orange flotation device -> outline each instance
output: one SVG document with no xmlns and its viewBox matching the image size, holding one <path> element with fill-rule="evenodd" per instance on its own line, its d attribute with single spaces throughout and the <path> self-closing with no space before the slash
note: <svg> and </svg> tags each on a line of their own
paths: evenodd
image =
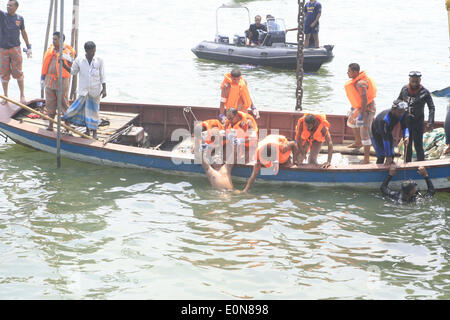
<svg viewBox="0 0 450 320">
<path fill-rule="evenodd" d="M 273 146 L 278 153 L 277 158 L 280 164 L 286 163 L 289 159 L 291 151 L 281 152 L 287 146 L 288 142 L 287 138 L 285 136 L 272 134 L 267 136 L 262 140 L 258 143 L 257 152 L 257 160 L 259 160 L 261 164 L 268 168 L 272 166 L 272 161 L 266 158 L 267 155 L 263 154 L 263 151 L 271 145 Z"/>
<path fill-rule="evenodd" d="M 52 76 L 52 80 L 56 80 L 59 76 L 59 52 L 58 52 L 54 50 L 55 48 L 53 44 L 52 44 L 46 52 L 44 56 L 42 69 L 41 74 L 42 75 L 47 75 L 49 65 L 51 60 L 52 60 L 53 56 L 56 56 L 57 61 L 56 62 L 56 66 L 57 74 L 55 75 L 50 75 Z M 74 59 L 76 54 L 75 50 L 69 45 L 65 44 L 63 50 L 63 55 L 68 55 L 72 57 L 72 59 Z M 70 77 L 70 73 L 64 68 L 62 68 L 62 77 L 64 78 L 68 78 Z M 64 59 L 64 64 L 65 62 L 66 66 L 70 67 L 69 63 L 65 60 Z"/>
<path fill-rule="evenodd" d="M 247 109 L 251 107 L 252 101 L 248 89 L 246 81 L 241 76 L 238 84 L 234 84 L 232 80 L 231 73 L 227 73 L 229 74 L 225 74 L 224 79 L 221 85 L 222 91 L 226 84 L 230 84 L 230 89 L 229 94 L 225 103 L 225 109 L 227 110 L 231 108 L 235 108 L 239 111 L 247 111 Z"/>
<path fill-rule="evenodd" d="M 354 79 L 349 80 L 344 87 L 348 98 L 353 108 L 357 109 L 361 108 L 362 103 L 362 99 L 358 91 L 354 85 L 360 80 L 364 80 L 368 83 L 367 96 L 367 104 L 373 102 L 376 96 L 377 90 L 376 86 L 374 82 L 371 78 L 366 75 L 365 71 L 361 71 L 359 75 Z"/>
<path fill-rule="evenodd" d="M 224 128 L 223 124 L 218 120 L 216 119 L 209 119 L 211 120 L 206 120 L 201 123 L 203 129 L 204 128 L 206 130 L 207 134 L 205 141 L 207 144 L 211 144 L 213 142 L 212 139 L 211 139 L 214 133 L 214 130 L 211 129 L 216 128 L 218 129 L 216 130 L 223 130 Z"/>
<path fill-rule="evenodd" d="M 226 122 L 225 127 L 228 133 L 231 129 L 235 129 L 237 133 L 235 138 L 243 138 L 248 139 L 249 137 L 248 133 L 249 129 L 249 123 L 251 123 L 254 131 L 257 137 L 258 133 L 258 127 L 256 121 L 253 117 L 253 116 L 249 114 L 244 112 L 238 111 L 238 116 L 240 119 L 233 125 L 227 118 Z M 249 146 L 249 142 L 247 141 L 246 140 L 245 145 L 247 147 Z"/>
<path fill-rule="evenodd" d="M 330 127 L 330 123 L 326 119 L 326 114 L 314 114 L 308 113 L 301 117 L 298 121 L 296 128 L 296 138 L 302 125 L 302 131 L 300 137 L 302 141 L 302 145 L 304 146 L 306 142 L 309 142 L 308 152 L 311 145 L 315 140 L 322 143 L 326 141 L 326 136 L 322 134 L 322 130 L 325 126 L 327 128 L 327 132 Z M 313 115 L 319 123 L 317 129 L 312 133 L 308 131 L 307 126 L 305 122 L 305 118 L 309 115 Z"/>
</svg>

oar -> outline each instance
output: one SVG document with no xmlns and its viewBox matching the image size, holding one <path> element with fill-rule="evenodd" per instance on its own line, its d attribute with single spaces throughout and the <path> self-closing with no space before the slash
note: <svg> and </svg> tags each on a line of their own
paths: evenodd
<svg viewBox="0 0 450 320">
<path fill-rule="evenodd" d="M 53 123 L 57 123 L 58 122 L 51 118 L 46 115 L 39 112 L 19 102 L 13 100 L 9 98 L 2 95 L 0 95 L 0 99 L 1 98 L 16 105 L 33 113 L 38 115 L 43 118 Z M 88 139 L 95 139 L 87 135 L 76 130 L 69 126 L 64 123 L 61 123 L 62 126 L 68 130 L 76 134 Z"/>
</svg>

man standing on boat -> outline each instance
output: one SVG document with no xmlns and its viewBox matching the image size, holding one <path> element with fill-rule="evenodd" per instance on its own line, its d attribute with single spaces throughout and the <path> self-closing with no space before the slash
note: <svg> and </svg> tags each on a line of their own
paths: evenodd
<svg viewBox="0 0 450 320">
<path fill-rule="evenodd" d="M 20 45 L 20 36 L 21 34 L 27 48 L 23 50 L 27 53 L 27 57 L 31 59 L 32 55 L 31 45 L 29 42 L 27 33 L 24 24 L 24 18 L 21 16 L 16 14 L 19 4 L 17 0 L 10 0 L 7 4 L 7 12 L 0 10 L 0 73 L 4 96 L 8 97 L 8 86 L 11 74 L 17 81 L 20 92 L 20 102 L 26 105 L 26 100 L 24 94 L 24 76 L 22 70 L 22 55 Z M 7 100 L 3 100 L 0 104 L 6 104 Z"/>
<path fill-rule="evenodd" d="M 417 187 L 417 182 L 410 180 L 403 182 L 401 187 L 401 191 L 394 191 L 389 188 L 388 185 L 390 181 L 396 172 L 396 168 L 395 164 L 392 164 L 389 170 L 389 174 L 385 179 L 380 188 L 383 195 L 387 196 L 395 201 L 407 203 L 416 202 L 419 197 L 424 198 L 431 198 L 435 194 L 435 190 L 431 180 L 429 177 L 425 167 L 422 166 L 418 168 L 418 173 L 423 176 L 427 184 L 428 189 L 426 194 L 423 196 L 418 192 Z"/>
<path fill-rule="evenodd" d="M 306 159 L 306 155 L 310 151 L 308 163 L 318 165 L 317 160 L 322 144 L 326 141 L 328 145 L 328 160 L 320 167 L 325 168 L 330 167 L 333 153 L 333 145 L 329 131 L 330 124 L 326 119 L 326 115 L 320 115 L 306 114 L 301 118 L 299 119 L 296 128 L 296 133 L 295 140 L 297 144 L 298 151 L 298 155 L 295 156 L 294 162 L 300 164 Z"/>
<path fill-rule="evenodd" d="M 55 32 L 53 35 L 53 43 L 46 52 L 44 56 L 41 77 L 41 88 L 45 88 L 46 106 L 47 113 L 50 118 L 54 119 L 57 109 L 58 84 L 59 72 L 59 64 L 61 60 L 63 62 L 62 77 L 62 106 L 61 113 L 64 114 L 68 107 L 68 96 L 70 81 L 70 72 L 65 68 L 71 65 L 76 54 L 74 49 L 70 46 L 64 43 L 63 53 L 62 58 L 59 57 L 60 43 L 60 32 Z M 52 131 L 53 129 L 53 122 L 49 121 L 49 124 L 47 130 Z M 65 36 L 63 34 L 63 41 L 65 40 Z"/>
<path fill-rule="evenodd" d="M 219 120 L 225 123 L 226 118 L 225 114 L 227 110 L 233 108 L 243 112 L 252 113 L 255 119 L 259 119 L 259 112 L 253 103 L 252 98 L 250 98 L 250 93 L 248 90 L 247 81 L 242 77 L 240 68 L 235 68 L 225 75 L 220 88 L 222 91 L 219 110 L 220 108 Z"/>
<path fill-rule="evenodd" d="M 404 139 L 404 144 L 408 146 L 409 138 L 409 130 L 407 127 L 407 116 L 406 112 L 407 106 L 406 102 L 399 100 L 395 100 L 391 109 L 384 110 L 376 117 L 372 124 L 372 143 L 377 155 L 377 164 L 382 164 L 385 162 L 385 158 L 387 158 L 385 165 L 389 165 L 393 163 L 394 155 L 394 144 L 392 132 L 396 125 L 400 122 Z"/>
<path fill-rule="evenodd" d="M 345 90 L 352 107 L 348 117 L 347 126 L 353 129 L 355 140 L 356 141 L 347 147 L 352 148 L 360 148 L 364 145 L 364 160 L 360 163 L 365 164 L 370 163 L 371 127 L 374 117 L 376 111 L 374 98 L 375 99 L 377 90 L 374 81 L 366 75 L 365 71 L 360 71 L 360 66 L 356 63 L 351 63 L 348 68 L 348 77 L 352 79 L 345 84 Z"/>
<path fill-rule="evenodd" d="M 240 69 L 235 68 L 229 73 L 224 75 L 224 79 L 221 85 L 221 90 L 220 111 L 219 120 L 221 120 L 224 124 L 226 119 L 225 111 L 231 108 L 235 108 L 239 111 L 250 113 L 253 113 L 255 119 L 259 119 L 259 113 L 254 105 L 250 96 L 246 80 L 242 77 Z"/>
<path fill-rule="evenodd" d="M 410 135 L 410 142 L 407 146 L 406 158 L 406 162 L 410 162 L 412 159 L 412 142 L 414 145 L 417 156 L 417 161 L 424 161 L 425 158 L 423 146 L 423 138 L 424 130 L 429 131 L 433 129 L 434 123 L 435 108 L 433 100 L 429 91 L 421 85 L 421 72 L 417 71 L 411 71 L 409 74 L 409 84 L 404 86 L 401 90 L 398 98 L 408 103 L 408 127 Z M 424 112 L 425 102 L 428 106 L 429 111 L 428 120 L 428 124 L 425 129 L 424 116 Z"/>
<path fill-rule="evenodd" d="M 313 35 L 314 47 L 319 49 L 319 35 L 318 37 L 319 29 L 319 20 L 321 16 L 321 12 L 322 8 L 321 4 L 315 0 L 311 0 L 307 2 L 304 8 L 305 17 L 304 28 L 305 40 L 304 44 L 304 48 L 308 48 L 310 46 L 310 42 L 311 34 Z M 287 31 L 285 32 L 298 30 L 298 28 L 293 28 L 285 30 Z"/>
<path fill-rule="evenodd" d="M 86 126 L 88 136 L 92 130 L 94 139 L 97 139 L 97 131 L 99 123 L 99 116 L 100 98 L 105 98 L 107 94 L 106 91 L 106 84 L 104 64 L 102 58 L 95 57 L 96 49 L 95 42 L 89 41 L 84 44 L 85 56 L 77 57 L 73 64 L 72 68 L 65 66 L 63 67 L 73 75 L 79 74 L 79 83 L 78 98 L 70 107 L 64 115 L 63 119 L 71 123 L 81 126 Z"/>
</svg>

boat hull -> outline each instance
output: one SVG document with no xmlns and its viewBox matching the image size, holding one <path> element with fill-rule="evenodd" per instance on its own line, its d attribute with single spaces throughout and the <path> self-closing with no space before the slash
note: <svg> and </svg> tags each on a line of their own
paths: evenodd
<svg viewBox="0 0 450 320">
<path fill-rule="evenodd" d="M 102 165 L 139 169 L 148 169 L 180 175 L 202 175 L 204 172 L 201 164 L 195 162 L 194 156 L 190 154 L 177 154 L 170 151 L 164 151 L 119 145 L 110 142 L 105 145 L 101 142 L 63 135 L 61 141 L 61 156 L 72 159 Z M 267 182 L 283 184 L 293 184 L 308 185 L 318 187 L 343 187 L 378 189 L 385 178 L 387 173 L 387 168 L 381 165 L 369 164 L 371 165 L 352 165 L 328 169 L 322 169 L 309 165 L 305 165 L 299 168 L 287 168 L 281 167 L 277 175 L 269 174 L 259 176 L 256 182 Z M 17 143 L 49 153 L 56 154 L 56 133 L 34 128 L 30 125 L 14 120 L 7 121 L 0 121 L 0 130 Z M 393 177 L 392 185 L 399 187 L 401 182 L 405 179 L 413 179 L 418 182 L 420 188 L 426 189 L 426 185 L 422 177 L 416 172 L 419 165 L 426 166 L 434 185 L 437 190 L 450 191 L 450 163 L 448 159 L 410 163 L 399 169 L 399 174 Z M 251 175 L 252 165 L 237 165 L 233 168 L 232 175 L 237 178 L 246 179 Z"/>
<path fill-rule="evenodd" d="M 292 44 L 281 44 L 277 46 L 269 47 L 265 46 L 261 47 L 239 46 L 231 44 L 226 44 L 207 41 L 203 41 L 191 50 L 197 57 L 205 59 L 220 61 L 239 64 L 247 64 L 280 68 L 293 69 L 297 68 L 297 46 Z M 334 46 L 329 45 L 319 48 L 312 48 L 304 49 L 304 56 L 303 69 L 307 72 L 315 72 L 319 70 L 323 63 L 326 63 L 332 60 L 334 56 L 332 52 Z"/>
</svg>

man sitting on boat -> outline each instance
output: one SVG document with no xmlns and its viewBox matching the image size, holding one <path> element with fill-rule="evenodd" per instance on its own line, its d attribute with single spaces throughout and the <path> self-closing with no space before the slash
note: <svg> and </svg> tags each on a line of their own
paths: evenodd
<svg viewBox="0 0 450 320">
<path fill-rule="evenodd" d="M 392 132 L 396 125 L 400 122 L 403 134 L 405 145 L 408 145 L 409 137 L 409 131 L 407 125 L 407 117 L 406 110 L 408 106 L 406 102 L 399 100 L 395 100 L 391 109 L 384 110 L 376 117 L 372 124 L 371 130 L 372 132 L 372 143 L 377 155 L 377 164 L 383 164 L 387 157 L 385 165 L 390 165 L 393 161 L 395 153 L 394 152 L 394 144 Z"/>
<path fill-rule="evenodd" d="M 255 18 L 255 23 L 250 25 L 249 29 L 244 32 L 249 35 L 248 36 L 249 40 L 248 44 L 251 45 L 255 45 L 253 46 L 259 45 L 259 35 L 258 30 L 267 31 L 267 29 L 266 25 L 262 24 L 261 23 L 261 19 L 262 19 L 260 15 L 256 15 Z"/>
<path fill-rule="evenodd" d="M 264 166 L 264 171 L 260 174 L 270 175 L 268 174 L 275 175 L 278 173 L 279 165 L 289 163 L 292 150 L 297 153 L 295 141 L 289 141 L 285 136 L 272 134 L 267 136 L 262 140 L 258 144 L 256 152 L 256 162 L 254 165 L 252 173 L 243 191 L 243 192 L 247 192 L 253 184 L 262 166 Z"/>
<path fill-rule="evenodd" d="M 309 151 L 308 163 L 318 165 L 317 160 L 322 144 L 326 141 L 328 145 L 328 160 L 320 167 L 325 168 L 330 167 L 333 153 L 333 145 L 329 131 L 330 125 L 324 114 L 306 114 L 299 119 L 296 128 L 296 133 L 295 140 L 297 144 L 298 154 L 293 161 L 301 165 L 305 159 L 308 152 Z"/>
<path fill-rule="evenodd" d="M 250 137 L 256 141 L 258 135 L 258 126 L 254 118 L 250 114 L 243 112 L 239 111 L 235 108 L 227 109 L 227 119 L 225 123 L 225 128 L 227 135 L 227 141 L 231 142 L 235 145 L 243 144 L 248 148 L 250 144 Z"/>
<path fill-rule="evenodd" d="M 259 117 L 259 113 L 254 105 L 250 96 L 246 80 L 241 76 L 241 72 L 238 68 L 234 68 L 230 73 L 224 75 L 224 79 L 221 85 L 221 91 L 220 112 L 219 119 L 224 123 L 226 118 L 225 111 L 231 108 L 235 108 L 239 111 L 250 113 L 251 111 L 257 120 Z"/>
<path fill-rule="evenodd" d="M 396 168 L 395 164 L 392 164 L 389 170 L 388 176 L 386 178 L 380 188 L 383 195 L 387 196 L 392 199 L 399 202 L 403 202 L 407 203 L 416 202 L 419 197 L 424 198 L 430 198 L 434 195 L 435 191 L 434 187 L 430 178 L 429 177 L 425 167 L 422 166 L 418 168 L 418 173 L 423 176 L 427 184 L 428 189 L 426 194 L 423 196 L 418 192 L 417 187 L 417 182 L 410 180 L 402 183 L 402 191 L 394 191 L 389 188 L 388 185 L 390 181 L 396 172 Z"/>
</svg>

